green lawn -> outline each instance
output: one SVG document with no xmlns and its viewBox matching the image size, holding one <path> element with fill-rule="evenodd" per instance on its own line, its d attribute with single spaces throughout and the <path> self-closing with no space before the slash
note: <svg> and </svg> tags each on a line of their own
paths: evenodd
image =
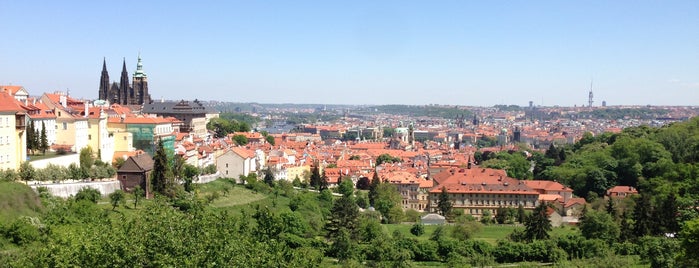
<svg viewBox="0 0 699 268">
<path fill-rule="evenodd" d="M 525 228 L 521 226 L 520 227 L 509 225 L 484 225 L 481 230 L 473 235 L 474 239 L 485 241 L 493 245 L 497 244 L 497 240 L 505 239 L 515 228 Z M 400 231 L 404 236 L 413 237 L 410 231 L 412 224 L 385 224 L 384 226 L 389 233 L 392 233 L 396 230 Z M 552 237 L 565 235 L 569 233 L 573 233 L 578 232 L 577 228 L 567 227 L 558 227 L 551 230 L 550 234 Z M 416 238 L 423 240 L 428 239 L 437 227 L 439 225 L 425 225 L 425 234 Z"/>
<path fill-rule="evenodd" d="M 68 154 L 59 155 L 55 152 L 51 152 L 47 151 L 46 153 L 42 155 L 41 152 L 36 152 L 35 155 L 32 155 L 28 154 L 29 161 L 33 161 L 51 158 L 67 155 Z"/>
</svg>

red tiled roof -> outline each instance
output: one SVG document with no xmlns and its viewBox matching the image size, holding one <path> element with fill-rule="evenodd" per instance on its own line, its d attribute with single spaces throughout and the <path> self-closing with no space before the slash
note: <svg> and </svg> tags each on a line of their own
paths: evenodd
<svg viewBox="0 0 699 268">
<path fill-rule="evenodd" d="M 26 112 L 26 109 L 22 107 L 21 103 L 18 102 L 15 98 L 11 96 L 6 92 L 0 92 L 0 112 Z"/>
</svg>

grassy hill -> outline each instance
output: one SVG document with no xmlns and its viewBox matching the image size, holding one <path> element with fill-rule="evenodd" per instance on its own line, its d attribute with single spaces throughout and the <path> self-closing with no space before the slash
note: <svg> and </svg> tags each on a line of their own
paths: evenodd
<svg viewBox="0 0 699 268">
<path fill-rule="evenodd" d="M 8 222 L 22 216 L 37 216 L 43 207 L 37 194 L 28 186 L 24 184 L 15 182 L 0 182 L 0 222 Z"/>
</svg>

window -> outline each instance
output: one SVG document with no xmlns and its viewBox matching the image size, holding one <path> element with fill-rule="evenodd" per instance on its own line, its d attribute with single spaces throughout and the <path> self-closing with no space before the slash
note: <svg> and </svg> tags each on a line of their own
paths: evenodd
<svg viewBox="0 0 699 268">
<path fill-rule="evenodd" d="M 10 144 L 10 138 L 9 137 L 11 136 L 6 136 L 5 140 L 7 141 L 4 143 L 9 144 Z"/>
<path fill-rule="evenodd" d="M 2 144 L 2 137 L 0 137 L 0 144 Z M 1 162 L 1 161 L 0 160 L 0 162 Z"/>
<path fill-rule="evenodd" d="M 228 165 L 230 164 L 226 163 L 226 168 L 228 168 Z"/>
<path fill-rule="evenodd" d="M 91 140 L 91 134 L 88 135 L 88 140 Z"/>
<path fill-rule="evenodd" d="M 67 130 L 67 123 L 65 122 L 63 122 L 63 130 Z"/>
</svg>

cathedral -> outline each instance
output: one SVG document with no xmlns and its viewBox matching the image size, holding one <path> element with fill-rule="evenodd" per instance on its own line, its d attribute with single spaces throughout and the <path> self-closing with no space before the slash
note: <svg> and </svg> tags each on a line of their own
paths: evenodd
<svg viewBox="0 0 699 268">
<path fill-rule="evenodd" d="M 133 75 L 133 83 L 129 85 L 129 79 L 125 61 L 124 62 L 119 83 L 113 82 L 110 86 L 109 75 L 106 66 L 106 58 L 103 62 L 103 68 L 101 74 L 99 90 L 99 99 L 108 101 L 111 103 L 125 105 L 142 105 L 151 101 L 150 95 L 148 91 L 147 75 L 143 72 L 141 59 L 139 54 L 137 65 L 137 69 Z"/>
</svg>

